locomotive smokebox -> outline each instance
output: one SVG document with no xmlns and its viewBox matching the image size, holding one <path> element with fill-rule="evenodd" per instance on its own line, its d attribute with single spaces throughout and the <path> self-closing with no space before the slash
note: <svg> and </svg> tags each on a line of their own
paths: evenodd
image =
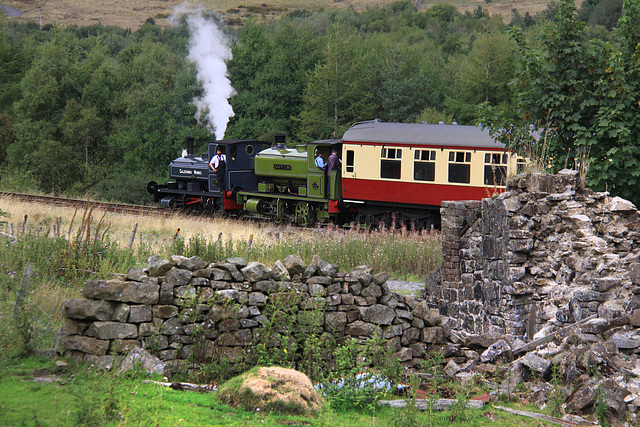
<svg viewBox="0 0 640 427">
<path fill-rule="evenodd" d="M 186 138 L 187 144 L 187 152 L 188 156 L 193 156 L 194 152 L 194 142 L 195 138 L 193 137 L 188 137 Z"/>
</svg>

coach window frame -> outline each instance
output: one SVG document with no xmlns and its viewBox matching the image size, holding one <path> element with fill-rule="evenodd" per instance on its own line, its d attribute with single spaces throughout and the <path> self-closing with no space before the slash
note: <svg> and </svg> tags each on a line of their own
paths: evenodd
<svg viewBox="0 0 640 427">
<path fill-rule="evenodd" d="M 448 169 L 448 182 L 460 184 L 470 184 L 471 180 L 471 151 L 459 151 L 453 150 L 449 152 Z"/>
<path fill-rule="evenodd" d="M 394 179 L 401 180 L 401 170 L 402 148 L 394 147 L 382 147 L 381 150 L 380 173 L 380 178 L 387 179 Z"/>
<path fill-rule="evenodd" d="M 414 153 L 414 164 L 413 179 L 416 181 L 435 182 L 436 150 L 422 149 L 416 149 Z"/>
<path fill-rule="evenodd" d="M 485 153 L 484 159 L 483 178 L 484 185 L 491 186 L 505 186 L 507 174 L 507 166 L 509 162 L 509 153 Z"/>
<path fill-rule="evenodd" d="M 345 169 L 345 171 L 350 173 L 354 172 L 354 163 L 355 155 L 354 150 L 346 150 Z"/>
</svg>

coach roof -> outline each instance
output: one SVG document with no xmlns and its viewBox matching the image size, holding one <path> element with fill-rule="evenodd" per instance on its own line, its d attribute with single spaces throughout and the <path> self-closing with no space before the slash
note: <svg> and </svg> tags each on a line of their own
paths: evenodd
<svg viewBox="0 0 640 427">
<path fill-rule="evenodd" d="M 392 123 L 372 121 L 356 123 L 343 136 L 343 143 L 358 143 L 407 144 L 439 146 L 485 147 L 495 149 L 504 149 L 505 145 L 494 140 L 490 135 L 488 130 L 483 130 L 479 127 L 458 125 Z"/>
</svg>

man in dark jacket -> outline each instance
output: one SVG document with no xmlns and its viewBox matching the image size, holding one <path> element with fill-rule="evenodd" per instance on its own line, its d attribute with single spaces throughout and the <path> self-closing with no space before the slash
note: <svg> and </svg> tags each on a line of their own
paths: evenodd
<svg viewBox="0 0 640 427">
<path fill-rule="evenodd" d="M 338 156 L 337 148 L 332 148 L 332 152 L 328 159 L 326 166 L 327 175 L 326 180 L 326 197 L 330 197 L 330 172 L 334 170 L 338 170 L 340 167 L 340 160 Z"/>
</svg>

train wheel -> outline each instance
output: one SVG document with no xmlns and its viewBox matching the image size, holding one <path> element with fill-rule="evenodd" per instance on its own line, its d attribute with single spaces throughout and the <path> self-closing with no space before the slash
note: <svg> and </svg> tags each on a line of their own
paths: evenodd
<svg viewBox="0 0 640 427">
<path fill-rule="evenodd" d="M 295 210 L 294 214 L 295 222 L 299 225 L 304 227 L 313 225 L 315 221 L 315 217 L 313 208 L 311 204 L 306 202 L 298 202 L 295 206 Z"/>
</svg>

